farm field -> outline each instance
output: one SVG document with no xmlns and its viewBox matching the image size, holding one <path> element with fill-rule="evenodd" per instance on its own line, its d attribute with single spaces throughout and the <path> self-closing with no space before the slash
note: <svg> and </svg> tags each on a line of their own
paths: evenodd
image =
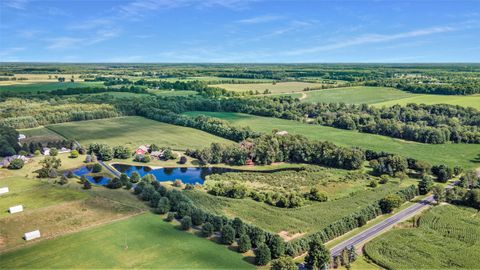
<svg viewBox="0 0 480 270">
<path fill-rule="evenodd" d="M 307 205 L 295 208 L 281 208 L 269 205 L 265 203 L 257 202 L 249 198 L 243 199 L 235 199 L 210 195 L 203 191 L 193 190 L 186 193 L 193 201 L 195 205 L 207 211 L 232 217 L 239 217 L 247 222 L 254 224 L 269 231 L 277 233 L 285 231 L 291 235 L 297 233 L 308 233 L 320 230 L 323 227 L 381 198 L 388 194 L 399 190 L 413 183 L 412 181 L 404 181 L 400 184 L 397 180 L 381 185 L 373 190 L 369 189 L 358 190 L 350 195 L 334 200 L 330 200 L 326 202 L 313 202 Z M 367 185 L 368 181 L 363 184 Z"/>
<path fill-rule="evenodd" d="M 375 106 L 385 106 L 389 107 L 397 104 L 401 105 L 405 105 L 409 103 L 419 103 L 417 104 L 423 103 L 428 105 L 435 104 L 446 104 L 457 105 L 465 107 L 472 107 L 480 111 L 480 95 L 460 96 L 435 95 L 426 95 L 412 94 L 412 97 L 404 98 L 396 100 L 392 100 L 373 104 Z"/>
<path fill-rule="evenodd" d="M 159 96 L 184 96 L 193 95 L 197 95 L 197 92 L 195 91 L 178 91 L 160 90 L 148 90 L 149 92 Z"/>
<path fill-rule="evenodd" d="M 308 91 L 304 92 L 305 98 L 302 99 L 302 102 L 318 103 L 319 102 L 334 103 L 361 104 L 372 104 L 387 101 L 400 99 L 414 96 L 414 94 L 392 88 L 380 87 L 366 87 L 360 86 L 358 87 L 354 87 L 336 88 L 320 90 Z"/>
<path fill-rule="evenodd" d="M 0 260 L 4 268 L 108 268 L 147 268 L 180 269 L 184 268 L 193 269 L 254 269 L 254 267 L 243 259 L 242 255 L 230 250 L 223 246 L 177 229 L 157 215 L 149 214 L 143 214 L 126 220 L 113 223 L 73 234 L 42 242 L 17 251 L 0 255 Z"/>
<path fill-rule="evenodd" d="M 21 140 L 21 143 L 40 142 L 45 142 L 63 140 L 64 138 L 58 134 L 44 127 L 37 127 L 39 128 L 23 129 L 19 130 L 19 134 L 23 134 L 27 137 L 25 139 Z"/>
<path fill-rule="evenodd" d="M 169 146 L 174 149 L 199 148 L 206 146 L 213 142 L 224 143 L 231 143 L 231 141 L 195 129 L 168 124 L 136 116 L 134 117 L 127 117 L 97 120 L 74 122 L 65 123 L 46 126 L 50 129 L 67 138 L 78 140 L 82 144 L 87 145 L 91 143 L 106 143 L 113 146 L 118 145 L 123 145 L 134 149 L 142 144 L 149 144 L 154 143 L 160 146 Z"/>
<path fill-rule="evenodd" d="M 379 151 L 384 151 L 418 159 L 427 161 L 433 164 L 439 164 L 444 163 L 452 166 L 459 165 L 468 168 L 475 168 L 479 166 L 478 155 L 480 152 L 480 145 L 476 144 L 426 144 L 401 140 L 379 135 L 356 132 L 317 125 L 311 125 L 295 121 L 257 116 L 237 113 L 203 112 L 186 112 L 187 115 L 195 116 L 201 114 L 226 120 L 237 126 L 249 126 L 254 130 L 269 133 L 274 129 L 285 130 L 293 134 L 301 134 L 311 139 L 323 140 L 330 141 L 339 145 L 351 147 L 359 147 Z"/>
<path fill-rule="evenodd" d="M 213 86 L 223 88 L 227 90 L 234 91 L 242 91 L 240 92 L 248 91 L 257 91 L 263 93 L 267 89 L 274 94 L 283 93 L 287 93 L 300 92 L 307 88 L 321 87 L 324 84 L 318 83 L 296 82 L 279 82 L 274 84 L 270 83 L 245 84 L 217 84 Z"/>
<path fill-rule="evenodd" d="M 38 83 L 24 84 L 4 85 L 0 85 L 0 92 L 8 91 L 15 92 L 36 92 L 51 91 L 59 89 L 76 88 L 85 87 L 100 86 L 104 85 L 100 82 L 73 82 L 75 83 L 67 82 L 63 83 L 57 82 L 47 82 L 45 83 Z"/>
<path fill-rule="evenodd" d="M 448 269 L 457 268 L 473 269 L 478 268 L 478 254 L 480 254 L 480 217 L 477 210 L 471 208 L 467 208 L 449 205 L 445 205 L 435 207 L 429 211 L 420 218 L 418 228 L 413 228 L 395 229 L 372 241 L 366 244 L 365 249 L 366 254 L 377 263 L 382 266 L 389 269 Z"/>
</svg>

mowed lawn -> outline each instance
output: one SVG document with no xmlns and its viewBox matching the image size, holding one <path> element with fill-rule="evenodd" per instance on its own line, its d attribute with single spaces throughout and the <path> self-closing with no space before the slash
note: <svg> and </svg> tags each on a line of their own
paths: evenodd
<svg viewBox="0 0 480 270">
<path fill-rule="evenodd" d="M 73 82 L 75 83 L 67 82 L 63 83 L 57 82 L 47 82 L 43 83 L 30 83 L 32 84 L 27 83 L 8 85 L 0 85 L 0 92 L 8 91 L 13 92 L 36 92 L 51 91 L 59 89 L 75 88 L 84 87 L 99 87 L 103 85 L 101 82 Z"/>
<path fill-rule="evenodd" d="M 420 226 L 415 228 L 394 229 L 366 244 L 365 249 L 366 254 L 370 257 L 377 263 L 387 269 L 478 269 L 480 265 L 478 257 L 480 253 L 480 216 L 475 209 L 448 205 L 437 206 L 430 210 L 419 219 Z"/>
<path fill-rule="evenodd" d="M 227 144 L 233 142 L 199 130 L 164 123 L 136 116 L 126 117 L 106 119 L 65 123 L 46 126 L 50 129 L 65 137 L 78 140 L 81 144 L 86 145 L 93 143 L 105 143 L 112 146 L 123 145 L 133 149 L 142 144 L 155 144 L 159 146 L 168 146 L 174 149 L 183 150 L 189 148 L 202 148 L 207 146 L 214 142 Z"/>
<path fill-rule="evenodd" d="M 280 82 L 275 84 L 271 83 L 260 83 L 248 84 L 250 83 L 242 84 L 217 84 L 212 86 L 226 89 L 232 91 L 242 91 L 240 92 L 249 91 L 258 91 L 262 94 L 267 88 L 272 94 L 279 93 L 287 93 L 298 92 L 302 91 L 306 88 L 320 87 L 323 85 L 320 83 L 296 82 Z"/>
<path fill-rule="evenodd" d="M 12 252 L 0 255 L 1 264 L 3 269 L 22 268 L 73 268 L 80 269 L 121 268 L 166 269 L 254 269 L 253 265 L 249 264 L 241 255 L 224 246 L 194 235 L 177 229 L 172 225 L 163 221 L 160 216 L 151 214 L 143 214 L 129 219 L 46 241 Z"/>
<path fill-rule="evenodd" d="M 285 130 L 292 134 L 301 134 L 311 139 L 330 141 L 339 145 L 351 147 L 360 147 L 360 148 L 399 154 L 405 156 L 427 161 L 433 164 L 447 164 L 453 166 L 459 165 L 468 168 L 475 168 L 480 166 L 480 161 L 478 158 L 480 151 L 480 145 L 476 144 L 426 144 L 409 141 L 405 141 L 384 136 L 357 132 L 339 129 L 318 125 L 311 125 L 291 120 L 287 120 L 236 113 L 202 112 L 188 112 L 184 114 L 194 116 L 202 114 L 226 120 L 237 126 L 249 126 L 254 130 L 269 133 L 274 129 Z"/>
<path fill-rule="evenodd" d="M 329 103 L 341 103 L 341 102 L 349 104 L 370 104 L 406 98 L 414 96 L 413 94 L 392 88 L 380 87 L 367 87 L 360 86 L 356 87 L 335 88 L 321 90 L 309 91 L 305 92 L 306 98 L 302 98 L 302 102 L 318 103 L 322 102 Z"/>
</svg>

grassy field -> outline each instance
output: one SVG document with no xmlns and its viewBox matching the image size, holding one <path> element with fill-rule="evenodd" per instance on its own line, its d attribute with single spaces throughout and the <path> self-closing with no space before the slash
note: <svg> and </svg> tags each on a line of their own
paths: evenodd
<svg viewBox="0 0 480 270">
<path fill-rule="evenodd" d="M 304 102 L 312 102 L 310 103 L 324 102 L 328 103 L 330 102 L 339 103 L 341 102 L 349 104 L 364 104 L 362 103 L 370 104 L 405 98 L 413 96 L 414 95 L 404 91 L 391 88 L 381 87 L 363 87 L 359 86 L 359 87 L 331 88 L 333 89 L 318 90 L 305 92 L 306 98 L 301 99 Z"/>
<path fill-rule="evenodd" d="M 51 91 L 59 89 L 87 87 L 101 86 L 102 82 L 77 82 L 73 83 L 69 82 L 62 83 L 58 82 L 47 82 L 45 83 L 38 83 L 24 84 L 4 85 L 0 85 L 0 92 L 6 91 L 19 92 L 34 92 Z"/>
<path fill-rule="evenodd" d="M 394 192 L 402 188 L 402 186 L 407 186 L 412 183 L 408 181 L 400 183 L 395 180 L 374 189 L 369 189 L 359 190 L 347 196 L 338 199 L 320 203 L 316 202 L 297 208 L 281 208 L 258 202 L 248 198 L 244 199 L 236 199 L 214 196 L 198 190 L 187 191 L 186 193 L 194 202 L 194 204 L 207 211 L 232 217 L 239 217 L 247 222 L 254 224 L 269 231 L 279 233 L 277 232 L 286 231 L 290 233 L 307 233 L 317 231 L 329 224 L 360 209 L 376 200 L 381 198 L 387 194 Z"/>
<path fill-rule="evenodd" d="M 320 87 L 323 85 L 320 83 L 294 82 L 280 82 L 275 84 L 269 83 L 245 84 L 218 84 L 214 86 L 217 87 L 223 88 L 227 90 L 234 91 L 258 91 L 262 93 L 267 89 L 271 91 L 271 93 L 275 94 L 280 93 L 287 93 L 300 92 L 307 88 Z"/>
<path fill-rule="evenodd" d="M 411 97 L 388 101 L 374 104 L 374 106 L 392 106 L 397 104 L 401 105 L 405 105 L 409 103 L 422 103 L 430 105 L 431 104 L 444 104 L 459 105 L 465 107 L 472 107 L 480 111 L 480 95 L 462 96 L 433 95 L 415 95 Z"/>
<path fill-rule="evenodd" d="M 170 224 L 162 221 L 161 217 L 151 214 L 144 214 L 139 216 L 55 239 L 45 241 L 17 251 L 0 255 L 0 259 L 3 268 L 9 269 L 14 268 L 91 268 L 145 268 L 168 269 L 253 269 L 255 268 L 243 259 L 242 255 L 232 251 L 223 246 L 177 229 Z"/>
<path fill-rule="evenodd" d="M 195 91 L 178 91 L 160 90 L 149 90 L 149 92 L 159 96 L 182 96 L 197 95 L 197 92 Z"/>
<path fill-rule="evenodd" d="M 58 134 L 44 127 L 40 127 L 36 128 L 18 130 L 20 134 L 24 134 L 26 137 L 25 139 L 21 140 L 21 143 L 40 142 L 44 143 L 45 142 L 63 140 L 64 138 Z"/>
<path fill-rule="evenodd" d="M 82 144 L 87 145 L 91 143 L 106 143 L 113 146 L 118 145 L 122 145 L 127 146 L 133 149 L 142 144 L 149 144 L 154 143 L 160 146 L 169 146 L 175 149 L 200 148 L 208 145 L 213 142 L 226 143 L 231 143 L 230 141 L 215 136 L 205 132 L 190 128 L 172 125 L 140 117 L 124 117 L 120 118 L 75 122 L 66 123 L 48 126 L 48 128 L 60 134 L 64 137 L 78 140 Z"/>
<path fill-rule="evenodd" d="M 478 260 L 478 254 L 480 254 L 480 217 L 477 211 L 471 208 L 467 208 L 448 205 L 434 207 L 420 218 L 420 226 L 417 228 L 411 228 L 395 229 L 372 241 L 365 246 L 365 251 L 367 255 L 380 265 L 388 269 L 475 269 L 479 267 Z"/>
<path fill-rule="evenodd" d="M 235 125 L 242 126 L 249 126 L 254 130 L 269 133 L 275 128 L 281 130 L 285 130 L 293 134 L 301 134 L 311 139 L 326 140 L 343 146 L 356 147 L 399 154 L 405 156 L 427 161 L 433 164 L 445 163 L 453 166 L 458 165 L 468 168 L 475 168 L 480 166 L 480 160 L 477 159 L 480 152 L 480 145 L 472 144 L 426 144 L 415 142 L 401 140 L 379 135 L 362 133 L 323 126 L 306 124 L 295 121 L 249 115 L 245 114 L 233 113 L 201 112 L 188 112 L 185 114 L 194 116 L 202 114 L 223 119 L 228 121 Z"/>
</svg>

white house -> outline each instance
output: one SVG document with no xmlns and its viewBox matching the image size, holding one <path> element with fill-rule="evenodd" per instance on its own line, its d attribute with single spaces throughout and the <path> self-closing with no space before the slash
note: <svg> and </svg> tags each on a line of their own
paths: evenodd
<svg viewBox="0 0 480 270">
<path fill-rule="evenodd" d="M 50 149 L 48 148 L 43 148 L 42 151 L 43 155 L 48 156 L 50 155 Z"/>
<path fill-rule="evenodd" d="M 3 187 L 1 188 L 0 189 L 0 194 L 5 194 L 9 192 L 9 188 L 7 187 Z"/>
<path fill-rule="evenodd" d="M 12 214 L 16 213 L 23 212 L 23 205 L 15 205 L 17 206 L 13 206 L 9 208 L 9 212 Z"/>
<path fill-rule="evenodd" d="M 34 230 L 36 231 L 33 231 L 25 233 L 24 238 L 27 241 L 34 240 L 32 239 L 40 238 L 41 236 L 40 231 L 38 230 Z"/>
</svg>

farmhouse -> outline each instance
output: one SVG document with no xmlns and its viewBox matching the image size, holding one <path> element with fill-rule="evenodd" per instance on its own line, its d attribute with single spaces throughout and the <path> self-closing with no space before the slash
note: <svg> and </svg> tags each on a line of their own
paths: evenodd
<svg viewBox="0 0 480 270">
<path fill-rule="evenodd" d="M 149 145 L 142 145 L 138 147 L 138 148 L 135 152 L 135 154 L 142 155 L 146 155 L 144 154 L 148 153 L 149 149 Z"/>
</svg>

